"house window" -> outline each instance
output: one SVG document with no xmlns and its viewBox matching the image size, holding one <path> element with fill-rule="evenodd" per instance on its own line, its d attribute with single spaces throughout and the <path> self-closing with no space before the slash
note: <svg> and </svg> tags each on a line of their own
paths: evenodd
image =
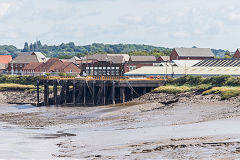
<svg viewBox="0 0 240 160">
<path fill-rule="evenodd" d="M 116 75 L 119 75 L 119 70 L 116 70 Z"/>
<path fill-rule="evenodd" d="M 136 66 L 129 66 L 129 70 L 131 71 L 136 69 Z"/>
<path fill-rule="evenodd" d="M 111 70 L 111 75 L 115 75 L 115 70 Z"/>
<path fill-rule="evenodd" d="M 103 75 L 106 75 L 106 70 L 103 70 Z"/>
<path fill-rule="evenodd" d="M 72 70 L 69 71 L 72 72 Z"/>
</svg>

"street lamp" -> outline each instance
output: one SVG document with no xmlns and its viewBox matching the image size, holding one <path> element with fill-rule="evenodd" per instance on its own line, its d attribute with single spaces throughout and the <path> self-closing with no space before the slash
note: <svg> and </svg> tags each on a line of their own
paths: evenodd
<svg viewBox="0 0 240 160">
<path fill-rule="evenodd" d="M 15 62 L 14 59 L 11 63 L 11 75 L 15 74 L 14 73 L 13 64 Z"/>
<path fill-rule="evenodd" d="M 165 62 L 166 70 L 166 80 L 167 78 L 167 62 Z"/>
<path fill-rule="evenodd" d="M 186 62 L 186 58 L 185 60 L 185 75 L 187 75 L 187 69 Z M 188 56 L 187 60 L 191 59 L 189 58 Z"/>
</svg>

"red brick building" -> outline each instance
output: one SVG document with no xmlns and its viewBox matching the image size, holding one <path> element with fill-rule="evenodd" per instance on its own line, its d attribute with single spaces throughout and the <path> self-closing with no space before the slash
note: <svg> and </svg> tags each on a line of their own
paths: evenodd
<svg viewBox="0 0 240 160">
<path fill-rule="evenodd" d="M 76 66 L 73 62 L 63 62 L 61 66 L 59 67 L 61 68 L 57 68 L 58 72 L 73 73 L 80 73 L 81 72 L 80 68 Z"/>
<path fill-rule="evenodd" d="M 19 55 L 14 59 L 12 61 L 8 63 L 8 69 L 7 67 L 8 73 L 14 72 L 12 73 L 16 74 L 22 74 L 23 70 L 23 68 L 29 64 L 29 63 L 34 62 L 46 62 L 47 58 L 40 52 L 21 52 L 23 53 L 19 53 Z"/>
<path fill-rule="evenodd" d="M 28 64 L 28 65 L 23 68 L 23 74 L 30 75 L 42 75 L 44 73 L 57 73 L 54 75 L 58 75 L 59 72 L 74 73 L 80 73 L 81 71 L 79 67 L 72 62 L 63 62 L 57 58 L 52 58 L 45 62 L 46 63 L 32 62 Z"/>
<path fill-rule="evenodd" d="M 47 61 L 47 62 L 42 64 L 41 66 L 40 64 L 40 72 L 71 72 L 80 73 L 81 70 L 73 63 L 71 62 L 63 62 L 57 58 L 52 58 Z"/>
<path fill-rule="evenodd" d="M 240 49 L 238 48 L 232 58 L 240 58 Z"/>
<path fill-rule="evenodd" d="M 203 60 L 209 58 L 214 58 L 215 56 L 212 52 L 210 48 L 174 48 L 172 51 L 172 52 L 170 56 L 170 60 Z"/>
<path fill-rule="evenodd" d="M 81 60 L 82 61 L 80 65 L 81 69 L 81 75 L 85 75 L 102 76 L 122 76 L 124 73 L 124 67 L 125 57 L 122 55 L 116 55 L 110 54 L 112 55 L 102 54 L 93 54 L 95 55 L 90 55 Z"/>
<path fill-rule="evenodd" d="M 33 73 L 39 73 L 40 71 L 40 66 L 44 63 L 40 62 L 32 62 L 30 63 L 26 66 L 23 68 L 23 72 L 24 74 Z"/>
</svg>

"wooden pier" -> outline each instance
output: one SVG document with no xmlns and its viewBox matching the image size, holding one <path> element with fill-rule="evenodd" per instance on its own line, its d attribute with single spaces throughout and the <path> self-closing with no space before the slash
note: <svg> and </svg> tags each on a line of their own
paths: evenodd
<svg viewBox="0 0 240 160">
<path fill-rule="evenodd" d="M 99 79 L 94 79 L 41 79 L 37 84 L 37 91 L 38 105 L 42 105 L 46 106 L 51 105 L 64 105 L 85 106 L 93 106 L 111 104 L 121 103 L 129 101 L 142 95 L 165 83 L 165 80 L 154 79 L 142 80 L 115 79 Z M 40 102 L 39 97 L 39 91 L 40 85 L 44 86 L 44 102 Z M 53 98 L 49 98 L 49 87 L 52 86 L 53 90 Z"/>
</svg>

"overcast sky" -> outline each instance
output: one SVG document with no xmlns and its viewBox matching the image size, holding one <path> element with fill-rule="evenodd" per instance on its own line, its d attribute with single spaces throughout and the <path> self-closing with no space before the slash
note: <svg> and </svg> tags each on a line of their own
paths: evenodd
<svg viewBox="0 0 240 160">
<path fill-rule="evenodd" d="M 0 44 L 13 44 L 22 49 L 25 42 L 33 42 L 38 38 L 42 43 L 53 44 L 58 44 L 72 41 L 78 45 L 82 45 L 94 43 L 130 43 L 145 44 L 168 47 L 190 47 L 194 46 L 227 49 L 234 52 L 240 45 L 240 0 L 0 0 Z"/>
</svg>

